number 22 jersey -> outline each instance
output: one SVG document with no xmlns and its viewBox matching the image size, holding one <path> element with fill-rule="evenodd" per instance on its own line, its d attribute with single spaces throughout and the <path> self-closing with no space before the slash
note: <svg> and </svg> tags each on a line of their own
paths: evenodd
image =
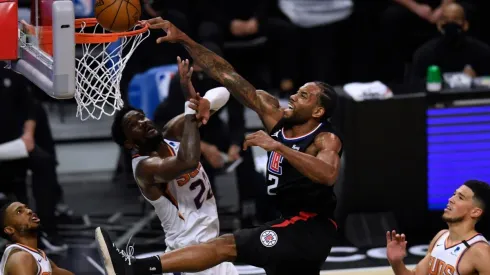
<svg viewBox="0 0 490 275">
<path fill-rule="evenodd" d="M 219 223 L 216 202 L 207 176 L 200 163 L 198 168 L 193 171 L 167 183 L 155 181 L 162 184 L 163 188 L 162 192 L 163 196 L 156 200 L 152 201 L 145 197 L 148 202 L 154 206 L 155 211 L 161 222 L 162 227 L 165 232 L 165 241 L 167 246 L 167 250 L 172 250 L 195 244 L 203 243 L 219 236 Z M 164 139 L 164 141 L 168 146 L 169 150 L 172 155 L 177 155 L 180 143 Z M 135 174 L 136 168 L 141 161 L 148 158 L 150 156 L 134 156 L 132 162 L 134 176 L 136 181 L 138 181 Z"/>
</svg>

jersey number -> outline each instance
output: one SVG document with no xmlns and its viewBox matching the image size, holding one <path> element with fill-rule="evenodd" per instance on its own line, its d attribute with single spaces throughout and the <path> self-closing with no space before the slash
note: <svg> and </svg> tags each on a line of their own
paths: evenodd
<svg viewBox="0 0 490 275">
<path fill-rule="evenodd" d="M 199 210 L 202 206 L 205 200 L 211 199 L 213 196 L 212 190 L 206 175 L 203 173 L 206 183 L 202 180 L 200 179 L 194 182 L 190 185 L 190 190 L 194 190 L 198 188 L 199 188 L 199 192 L 195 198 L 194 199 L 195 204 L 197 209 Z"/>
<path fill-rule="evenodd" d="M 277 176 L 270 174 L 269 173 L 268 180 L 268 181 L 272 181 L 272 185 L 271 183 L 267 188 L 267 191 L 268 195 L 276 195 L 275 190 L 277 187 L 279 182 L 279 178 Z"/>
</svg>

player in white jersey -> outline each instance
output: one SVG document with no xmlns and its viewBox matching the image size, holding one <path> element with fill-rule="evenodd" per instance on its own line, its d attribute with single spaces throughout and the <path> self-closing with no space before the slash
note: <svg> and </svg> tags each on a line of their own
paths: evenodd
<svg viewBox="0 0 490 275">
<path fill-rule="evenodd" d="M 171 120 L 161 132 L 140 110 L 125 108 L 116 114 L 112 128 L 113 137 L 116 142 L 132 152 L 133 156 L 132 164 L 134 176 L 141 192 L 147 201 L 152 204 L 166 234 L 165 240 L 168 251 L 199 243 L 203 243 L 219 236 L 219 223 L 216 202 L 207 175 L 199 162 L 200 158 L 200 139 L 198 127 L 199 121 L 206 123 L 209 115 L 225 105 L 229 97 L 229 93 L 224 87 L 216 88 L 211 90 L 202 98 L 195 92 L 191 82 L 192 71 L 187 60 L 183 61 L 178 58 L 179 71 L 182 89 L 187 99 L 185 113 Z M 195 274 L 205 275 L 238 274 L 232 263 L 224 263 L 221 265 Z M 96 235 L 108 234 L 102 229 L 97 228 Z M 125 253 L 131 261 L 131 255 L 125 251 L 120 252 Z M 191 103 L 198 112 L 190 108 Z M 104 259 L 106 266 L 108 261 Z M 109 275 L 113 274 L 108 270 Z"/>
<path fill-rule="evenodd" d="M 40 220 L 35 213 L 25 205 L 19 202 L 9 202 L 4 205 L 0 211 L 0 220 L 2 223 L 2 237 L 14 243 L 6 247 L 0 263 L 0 275 L 74 275 L 70 271 L 60 268 L 45 256 L 44 251 L 38 249 L 38 234 L 40 227 Z"/>
<path fill-rule="evenodd" d="M 155 183 L 166 186 L 164 191 L 157 200 L 152 200 L 146 197 L 145 192 L 141 191 L 143 195 L 149 203 L 153 205 L 166 234 L 166 243 L 168 251 L 194 244 L 205 242 L 219 235 L 219 223 L 216 202 L 212 191 L 211 186 L 203 167 L 199 164 L 195 170 L 171 181 L 167 182 L 155 179 Z M 133 157 L 132 163 L 134 176 L 140 186 L 146 184 L 139 179 L 141 179 L 139 164 L 151 156 L 143 156 L 137 155 Z M 176 156 L 178 153 L 180 142 L 163 139 L 171 156 Z"/>
<path fill-rule="evenodd" d="M 406 255 L 406 244 L 405 235 L 394 232 L 387 232 L 387 253 L 388 259 L 396 275 L 407 275 L 411 274 L 420 275 L 470 275 L 474 274 L 485 275 L 490 275 L 490 246 L 487 240 L 475 230 L 475 225 L 489 209 L 490 205 L 490 186 L 485 182 L 474 180 L 469 180 L 457 189 L 449 201 L 442 217 L 444 221 L 448 224 L 448 229 L 440 231 L 433 239 L 430 244 L 426 256 L 419 262 L 414 270 L 408 270 L 404 264 L 403 259 Z"/>
</svg>

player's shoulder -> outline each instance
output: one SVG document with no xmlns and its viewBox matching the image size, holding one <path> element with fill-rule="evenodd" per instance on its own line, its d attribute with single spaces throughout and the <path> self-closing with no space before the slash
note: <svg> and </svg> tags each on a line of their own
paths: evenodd
<svg viewBox="0 0 490 275">
<path fill-rule="evenodd" d="M 34 274 L 38 269 L 37 262 L 35 258 L 28 252 L 22 249 L 18 248 L 14 248 L 10 253 L 7 260 L 6 266 L 6 270 L 10 273 L 19 273 L 23 274 L 25 273 L 29 274 Z"/>
<path fill-rule="evenodd" d="M 319 150 L 321 150 L 334 147 L 335 148 L 339 147 L 338 148 L 339 151 L 341 146 L 342 146 L 340 138 L 335 134 L 335 133 L 327 131 L 326 131 L 318 133 L 315 137 L 314 142 L 316 146 Z"/>
<path fill-rule="evenodd" d="M 154 156 L 149 156 L 145 158 L 142 158 L 134 167 L 135 172 L 135 176 L 140 179 L 144 179 L 150 177 L 155 171 L 160 164 L 162 160 L 160 157 Z"/>
<path fill-rule="evenodd" d="M 32 255 L 28 252 L 22 249 L 18 248 L 13 248 L 8 257 L 7 264 L 11 264 L 15 265 L 16 264 L 29 264 L 36 263 L 36 261 Z"/>
<path fill-rule="evenodd" d="M 488 242 L 482 241 L 478 241 L 480 242 L 475 243 L 472 245 L 470 250 L 468 251 L 470 252 L 474 255 L 472 256 L 479 257 L 489 259 L 490 259 L 490 245 Z"/>
<path fill-rule="evenodd" d="M 486 271 L 490 271 L 490 267 L 488 261 L 483 261 L 480 259 L 490 259 L 490 246 L 488 242 L 482 241 L 478 241 L 480 242 L 475 243 L 469 248 L 468 248 L 464 257 L 472 262 L 474 268 L 475 268 L 482 273 L 484 268 Z"/>
<path fill-rule="evenodd" d="M 440 230 L 433 238 L 430 243 L 429 247 L 429 251 L 432 251 L 433 248 L 439 240 L 444 234 L 448 232 L 448 230 L 446 229 L 442 229 L 444 230 Z"/>
<path fill-rule="evenodd" d="M 440 230 L 434 237 L 432 241 L 435 243 L 436 242 L 446 233 L 448 232 L 448 229 L 442 229 L 444 230 Z"/>
<path fill-rule="evenodd" d="M 274 114 L 275 118 L 277 114 L 278 119 L 282 118 L 283 108 L 281 108 L 279 101 L 276 97 L 267 92 L 263 90 L 256 90 L 256 94 L 258 99 L 259 99 L 260 107 L 262 111 L 270 114 Z"/>
</svg>

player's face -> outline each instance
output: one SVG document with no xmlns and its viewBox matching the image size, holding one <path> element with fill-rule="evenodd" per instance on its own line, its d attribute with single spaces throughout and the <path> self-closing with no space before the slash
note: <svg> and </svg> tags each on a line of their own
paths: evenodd
<svg viewBox="0 0 490 275">
<path fill-rule="evenodd" d="M 34 212 L 25 205 L 19 202 L 14 202 L 7 208 L 6 213 L 6 225 L 7 225 L 4 229 L 5 232 L 10 235 L 21 235 L 35 231 L 40 227 L 40 220 Z"/>
<path fill-rule="evenodd" d="M 318 115 L 319 108 L 318 93 L 322 92 L 320 87 L 319 87 L 314 83 L 305 83 L 295 94 L 291 95 L 288 105 L 284 113 L 284 118 L 289 122 L 297 124 L 303 123 L 311 119 L 314 115 Z"/>
<path fill-rule="evenodd" d="M 129 150 L 135 147 L 135 146 L 140 148 L 153 147 L 159 144 L 163 139 L 161 131 L 156 127 L 152 121 L 147 118 L 144 114 L 138 111 L 133 110 L 127 113 L 124 117 L 122 123 L 122 127 L 124 128 L 124 132 L 127 138 L 126 146 Z"/>
<path fill-rule="evenodd" d="M 444 210 L 443 216 L 443 220 L 449 223 L 462 222 L 460 221 L 469 220 L 473 218 L 477 218 L 481 214 L 481 210 L 475 203 L 473 199 L 474 194 L 472 190 L 463 184 L 462 186 L 457 189 L 453 195 L 449 200 L 447 206 Z"/>
</svg>

